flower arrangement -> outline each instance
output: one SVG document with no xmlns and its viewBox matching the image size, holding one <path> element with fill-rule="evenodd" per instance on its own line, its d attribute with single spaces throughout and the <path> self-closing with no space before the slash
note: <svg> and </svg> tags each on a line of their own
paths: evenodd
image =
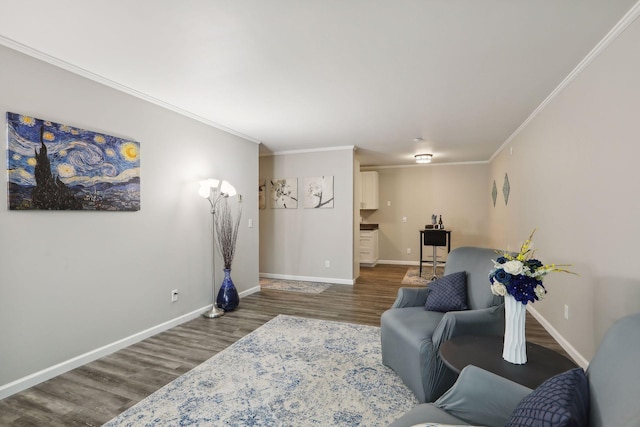
<svg viewBox="0 0 640 427">
<path fill-rule="evenodd" d="M 529 237 L 522 245 L 519 253 L 514 256 L 504 251 L 494 262 L 494 267 L 489 274 L 489 279 L 491 283 L 491 290 L 494 295 L 503 296 L 508 294 L 512 296 L 518 301 L 525 305 L 544 298 L 547 292 L 543 284 L 543 277 L 550 272 L 562 272 L 576 274 L 563 268 L 570 265 L 544 264 L 534 257 L 534 252 L 531 248 L 533 236 L 536 230 L 534 229 Z"/>
</svg>

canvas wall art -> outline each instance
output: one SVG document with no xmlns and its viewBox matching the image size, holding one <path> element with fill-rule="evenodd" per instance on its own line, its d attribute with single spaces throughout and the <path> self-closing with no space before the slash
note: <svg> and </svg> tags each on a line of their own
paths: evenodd
<svg viewBox="0 0 640 427">
<path fill-rule="evenodd" d="M 322 176 L 320 177 L 305 177 L 303 181 L 304 197 L 304 208 L 334 208 L 334 176 Z"/>
<path fill-rule="evenodd" d="M 136 211 L 140 209 L 140 148 L 138 142 L 19 114 L 7 112 L 8 143 L 8 204 L 10 210 L 82 210 L 105 211 Z"/>
<path fill-rule="evenodd" d="M 258 203 L 259 209 L 265 209 L 266 207 L 266 180 L 264 179 L 259 179 L 258 194 Z"/>
<path fill-rule="evenodd" d="M 281 179 L 275 179 L 271 180 L 271 207 L 274 208 L 297 209 L 298 205 L 298 191 L 297 178 L 283 178 Z"/>
</svg>

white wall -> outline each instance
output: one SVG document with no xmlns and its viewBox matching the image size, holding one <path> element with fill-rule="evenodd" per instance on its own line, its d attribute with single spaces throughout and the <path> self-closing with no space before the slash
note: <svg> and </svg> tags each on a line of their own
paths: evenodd
<svg viewBox="0 0 640 427">
<path fill-rule="evenodd" d="M 137 212 L 88 212 L 8 211 L 6 207 L 0 208 L 0 364 L 0 397 L 20 388 L 23 379 L 112 343 L 204 309 L 212 300 L 211 277 L 212 244 L 208 203 L 197 195 L 197 180 L 208 177 L 221 177 L 231 181 L 244 196 L 244 214 L 232 276 L 240 292 L 256 288 L 258 280 L 258 229 L 245 227 L 247 218 L 257 219 L 257 192 L 258 148 L 255 144 L 4 47 L 0 47 L 0 111 L 16 112 L 73 126 L 137 140 L 141 146 L 141 210 Z M 169 297 L 172 289 L 179 289 L 179 302 L 171 304 Z M 7 184 L 0 186 L 0 200 L 7 200 Z"/>
<path fill-rule="evenodd" d="M 352 147 L 327 151 L 321 151 L 294 153 L 260 157 L 260 177 L 267 180 L 267 208 L 260 211 L 260 274 L 269 277 L 324 281 L 334 283 L 352 284 L 355 280 L 353 267 L 354 223 L 354 153 Z M 334 209 L 304 209 L 302 194 L 304 177 L 334 176 Z M 297 177 L 299 201 L 297 209 L 273 209 L 269 199 L 270 187 L 269 180 L 273 179 Z M 325 261 L 329 261 L 330 267 L 325 267 Z"/>
<path fill-rule="evenodd" d="M 548 263 L 571 263 L 579 276 L 552 274 L 544 281 L 549 293 L 547 299 L 532 306 L 556 332 L 586 361 L 591 358 L 604 333 L 617 318 L 640 311 L 640 271 L 636 267 L 640 237 L 640 199 L 638 195 L 640 146 L 638 142 L 640 133 L 640 54 L 640 23 L 636 20 L 506 146 L 491 164 L 491 176 L 488 187 L 494 178 L 501 190 L 505 172 L 509 176 L 511 191 L 509 203 L 505 206 L 501 193 L 495 209 L 491 209 L 491 234 L 494 245 L 517 250 L 533 228 L 538 228 L 534 241 L 541 261 Z M 566 321 L 563 315 L 564 304 L 569 305 L 570 316 Z"/>
<path fill-rule="evenodd" d="M 379 223 L 379 248 L 380 262 L 417 264 L 419 259 L 420 241 L 419 230 L 431 222 L 431 214 L 442 215 L 444 227 L 451 230 L 451 247 L 468 246 L 487 246 L 489 242 L 488 232 L 490 191 L 485 188 L 489 175 L 489 165 L 485 163 L 478 164 L 435 165 L 408 167 L 378 168 L 380 207 L 374 211 L 366 210 L 360 211 L 366 223 Z M 439 255 L 446 259 L 446 252 L 444 248 L 439 251 Z M 407 217 L 407 222 L 403 223 L 403 217 Z M 407 248 L 411 249 L 411 254 L 407 254 Z"/>
</svg>

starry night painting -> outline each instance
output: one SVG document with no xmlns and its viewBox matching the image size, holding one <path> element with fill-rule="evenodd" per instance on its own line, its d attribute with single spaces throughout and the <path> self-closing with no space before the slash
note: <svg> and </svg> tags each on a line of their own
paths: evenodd
<svg viewBox="0 0 640 427">
<path fill-rule="evenodd" d="M 139 143 L 134 141 L 69 126 L 14 113 L 7 112 L 8 140 L 8 204 L 10 210 L 84 210 L 107 211 L 138 211 L 140 207 L 140 172 Z"/>
</svg>

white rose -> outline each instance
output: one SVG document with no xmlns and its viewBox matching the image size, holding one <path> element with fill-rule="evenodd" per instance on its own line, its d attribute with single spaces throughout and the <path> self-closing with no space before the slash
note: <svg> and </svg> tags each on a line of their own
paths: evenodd
<svg viewBox="0 0 640 427">
<path fill-rule="evenodd" d="M 503 266 L 504 271 L 512 275 L 515 275 L 522 274 L 523 270 L 523 264 L 521 261 L 515 260 L 510 260 L 503 264 L 502 268 Z"/>
<path fill-rule="evenodd" d="M 501 283 L 494 280 L 492 285 L 491 286 L 491 290 L 494 295 L 502 296 L 506 296 L 507 290 L 506 286 Z"/>
<path fill-rule="evenodd" d="M 534 288 L 534 292 L 538 299 L 542 299 L 545 297 L 547 292 L 546 291 L 544 287 L 540 285 L 538 285 Z"/>
</svg>

